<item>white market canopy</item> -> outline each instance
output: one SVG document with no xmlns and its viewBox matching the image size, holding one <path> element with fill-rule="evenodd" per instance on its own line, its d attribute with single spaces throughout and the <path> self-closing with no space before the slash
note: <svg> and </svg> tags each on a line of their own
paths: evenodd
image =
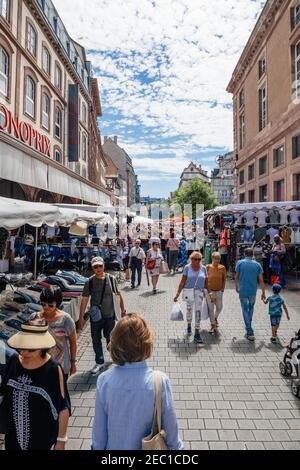
<svg viewBox="0 0 300 470">
<path fill-rule="evenodd" d="M 204 212 L 204 216 L 216 214 L 231 213 L 238 213 L 247 211 L 251 210 L 256 211 L 264 209 L 271 209 L 273 208 L 290 210 L 294 208 L 300 208 L 300 201 L 283 201 L 279 202 L 264 202 L 258 203 L 236 204 L 231 204 L 223 206 L 219 206 L 213 209 Z"/>
<path fill-rule="evenodd" d="M 99 223 L 107 223 L 114 224 L 113 220 L 109 215 L 97 212 L 90 212 L 78 209 L 61 208 L 52 204 L 40 203 L 18 200 L 8 198 L 0 197 L 0 226 L 8 230 L 14 230 L 26 224 L 36 227 L 39 227 L 45 224 L 49 226 L 70 226 L 74 224 L 83 222 L 89 225 L 96 225 Z"/>
<path fill-rule="evenodd" d="M 50 204 L 40 203 L 36 203 L 0 197 L 0 226 L 8 230 L 16 229 L 26 224 L 36 227 L 40 227 L 44 224 L 51 226 L 55 226 L 57 221 L 60 217 L 60 213 L 58 208 Z"/>
</svg>

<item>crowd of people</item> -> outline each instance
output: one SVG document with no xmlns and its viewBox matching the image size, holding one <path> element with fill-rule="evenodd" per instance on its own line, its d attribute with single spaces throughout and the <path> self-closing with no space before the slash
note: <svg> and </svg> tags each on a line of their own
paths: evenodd
<svg viewBox="0 0 300 470">
<path fill-rule="evenodd" d="M 93 275 L 89 278 L 84 287 L 80 309 L 79 329 L 83 331 L 86 321 L 90 320 L 91 336 L 95 357 L 95 365 L 91 371 L 92 376 L 99 374 L 105 365 L 101 339 L 103 333 L 108 351 L 115 366 L 98 376 L 92 442 L 91 446 L 93 450 L 114 449 L 125 450 L 140 449 L 143 438 L 152 432 L 156 398 L 154 372 L 145 362 L 151 355 L 153 347 L 153 335 L 145 319 L 139 314 L 126 312 L 124 300 L 114 277 L 106 272 L 104 260 L 99 256 L 92 260 Z M 77 336 L 75 323 L 70 316 L 61 309 L 62 295 L 59 286 L 50 286 L 41 291 L 40 302 L 43 309 L 22 325 L 22 331 L 8 339 L 8 345 L 16 351 L 8 362 L 0 390 L 2 400 L 1 409 L 5 411 L 5 449 L 49 449 L 60 450 L 65 448 L 71 405 L 67 383 L 68 378 L 76 373 Z M 201 251 L 193 251 L 185 267 L 173 302 L 178 302 L 181 293 L 186 305 L 187 336 L 191 336 L 194 319 L 194 343 L 203 343 L 199 328 L 205 304 L 211 325 L 210 334 L 217 334 L 226 286 L 226 267 L 222 265 L 220 252 L 212 254 L 212 263 L 204 266 Z M 244 258 L 236 263 L 235 284 L 240 300 L 247 338 L 250 342 L 255 340 L 252 322 L 258 287 L 260 285 L 262 302 L 268 304 L 272 331 L 272 342 L 277 342 L 277 335 L 283 308 L 289 320 L 289 315 L 284 299 L 280 296 L 281 285 L 277 282 L 273 287 L 273 295 L 266 298 L 263 266 L 254 259 L 253 249 L 247 247 Z M 128 265 L 131 269 L 131 289 L 141 285 L 143 266 L 152 280 L 153 294 L 156 294 L 160 273 L 165 272 L 165 261 L 159 239 L 152 239 L 147 253 L 141 246 L 141 241 L 137 239 L 128 254 Z M 183 444 L 179 435 L 171 387 L 168 377 L 162 374 L 162 423 L 167 449 L 183 449 Z M 175 274 L 180 242 L 173 236 L 168 241 L 169 257 L 169 269 Z M 121 316 L 117 316 L 114 295 L 118 298 Z M 275 242 L 280 249 L 280 240 Z"/>
</svg>

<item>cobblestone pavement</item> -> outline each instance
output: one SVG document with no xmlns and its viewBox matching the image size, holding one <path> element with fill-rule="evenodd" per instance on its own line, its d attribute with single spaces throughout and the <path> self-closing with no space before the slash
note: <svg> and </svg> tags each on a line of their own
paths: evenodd
<svg viewBox="0 0 300 470">
<path fill-rule="evenodd" d="M 204 345 L 197 345 L 183 336 L 185 323 L 169 321 L 172 302 L 180 278 L 179 274 L 173 277 L 168 275 L 160 278 L 158 295 L 153 296 L 146 284 L 145 279 L 140 289 L 131 291 L 127 284 L 123 288 L 127 311 L 142 312 L 155 332 L 155 348 L 150 365 L 169 374 L 172 385 L 180 431 L 186 449 L 198 450 L 215 449 L 300 449 L 300 401 L 293 396 L 290 390 L 290 381 L 280 376 L 278 365 L 284 354 L 284 346 L 300 327 L 300 292 L 284 291 L 283 294 L 289 307 L 291 316 L 290 323 L 283 317 L 279 332 L 282 345 L 271 345 L 270 340 L 270 329 L 267 308 L 258 298 L 254 318 L 255 344 L 249 343 L 245 338 L 241 311 L 238 298 L 231 280 L 227 286 L 224 309 L 220 318 L 219 334 L 213 338 L 208 334 L 209 322 L 202 322 Z M 78 372 L 69 382 L 73 411 L 70 421 L 68 449 L 89 449 L 91 442 L 91 428 L 93 420 L 96 379 L 91 377 L 88 371 L 94 364 L 94 358 L 88 326 L 79 339 L 79 355 Z"/>
</svg>

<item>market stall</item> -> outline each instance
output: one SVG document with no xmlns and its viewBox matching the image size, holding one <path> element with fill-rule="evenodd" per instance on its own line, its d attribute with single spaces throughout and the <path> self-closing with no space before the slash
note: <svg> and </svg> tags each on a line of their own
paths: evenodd
<svg viewBox="0 0 300 470">
<path fill-rule="evenodd" d="M 245 248 L 252 246 L 255 258 L 267 269 L 274 271 L 294 272 L 297 279 L 300 271 L 300 201 L 286 202 L 279 202 L 244 204 L 233 204 L 216 208 L 204 213 L 205 237 L 204 254 L 205 262 L 210 263 L 212 252 L 218 250 L 221 254 L 222 263 L 233 273 L 237 261 L 244 257 Z M 274 254 L 274 238 L 276 234 L 280 236 L 286 252 L 281 258 L 280 263 Z"/>
</svg>

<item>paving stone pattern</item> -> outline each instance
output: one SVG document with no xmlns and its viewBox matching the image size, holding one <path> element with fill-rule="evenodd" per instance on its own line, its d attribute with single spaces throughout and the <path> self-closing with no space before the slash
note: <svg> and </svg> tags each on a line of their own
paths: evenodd
<svg viewBox="0 0 300 470">
<path fill-rule="evenodd" d="M 158 294 L 154 296 L 144 281 L 141 288 L 132 291 L 127 284 L 122 287 L 127 311 L 143 313 L 153 329 L 155 336 L 155 347 L 149 365 L 168 374 L 171 381 L 181 436 L 185 444 L 185 448 L 193 450 L 224 449 L 296 449 L 300 450 L 300 401 L 293 396 L 290 390 L 290 380 L 280 376 L 278 365 L 284 354 L 284 348 L 300 324 L 299 293 L 285 291 L 283 294 L 290 309 L 291 319 L 289 323 L 284 316 L 279 331 L 282 346 L 270 344 L 270 328 L 267 308 L 258 297 L 254 316 L 255 344 L 249 343 L 244 337 L 244 329 L 239 301 L 232 282 L 228 282 L 224 300 L 224 308 L 220 318 L 219 334 L 213 337 L 208 333 L 209 321 L 202 322 L 204 345 L 197 345 L 185 336 L 185 322 L 170 322 L 171 304 L 181 277 L 178 273 L 175 277 L 168 275 L 160 278 Z M 94 355 L 90 337 L 89 326 L 79 337 L 79 354 L 78 373 L 70 379 L 69 386 L 73 409 L 73 414 L 70 420 L 68 449 L 89 449 L 91 442 L 91 430 L 93 422 L 96 381 L 88 372 L 94 364 Z"/>
</svg>

